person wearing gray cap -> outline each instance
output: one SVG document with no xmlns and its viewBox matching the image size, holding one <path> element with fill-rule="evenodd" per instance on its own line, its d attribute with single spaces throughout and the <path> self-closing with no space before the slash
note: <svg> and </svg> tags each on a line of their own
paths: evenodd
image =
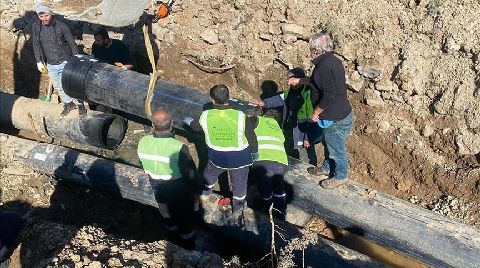
<svg viewBox="0 0 480 268">
<path fill-rule="evenodd" d="M 86 111 L 82 102 L 72 98 L 65 93 L 62 86 L 62 75 L 64 67 L 68 60 L 75 55 L 80 54 L 72 34 L 67 25 L 63 22 L 57 19 L 49 8 L 41 5 L 36 5 L 36 12 L 39 18 L 32 25 L 32 32 L 33 48 L 38 70 L 43 73 L 48 73 L 54 88 L 58 93 L 64 104 L 64 108 L 60 115 L 65 116 L 76 107 L 78 108 L 80 117 L 86 115 Z"/>
<path fill-rule="evenodd" d="M 317 158 L 314 144 L 320 142 L 320 138 L 321 132 L 317 124 L 310 121 L 310 116 L 313 112 L 313 104 L 317 102 L 318 96 L 317 91 L 312 91 L 308 85 L 295 85 L 290 87 L 282 93 L 278 95 L 262 100 L 253 100 L 252 103 L 258 106 L 268 109 L 278 107 L 283 107 L 283 119 L 281 125 L 283 130 L 289 132 L 286 136 L 291 136 L 293 141 L 293 149 L 298 152 L 294 153 L 293 157 L 300 157 L 300 159 L 308 158 L 308 162 L 312 165 L 317 165 Z M 287 80 L 291 78 L 306 78 L 305 71 L 301 68 L 293 68 L 287 72 Z M 308 157 L 305 157 L 305 152 Z"/>
</svg>

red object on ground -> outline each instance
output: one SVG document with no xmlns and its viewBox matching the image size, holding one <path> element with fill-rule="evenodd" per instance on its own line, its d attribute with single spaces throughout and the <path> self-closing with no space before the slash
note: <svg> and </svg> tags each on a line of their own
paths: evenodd
<svg viewBox="0 0 480 268">
<path fill-rule="evenodd" d="M 226 206 L 230 205 L 230 198 L 226 197 L 224 197 L 218 200 L 218 205 L 221 206 Z"/>
</svg>

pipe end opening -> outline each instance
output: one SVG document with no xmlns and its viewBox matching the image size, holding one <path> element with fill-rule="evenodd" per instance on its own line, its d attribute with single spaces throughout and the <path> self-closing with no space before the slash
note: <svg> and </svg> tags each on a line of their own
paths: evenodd
<svg viewBox="0 0 480 268">
<path fill-rule="evenodd" d="M 112 116 L 112 117 L 105 121 L 105 123 L 102 127 L 102 141 L 104 144 L 105 148 L 112 150 L 119 146 L 122 142 L 126 134 L 127 124 L 126 120 L 120 117 L 116 116 Z"/>
</svg>

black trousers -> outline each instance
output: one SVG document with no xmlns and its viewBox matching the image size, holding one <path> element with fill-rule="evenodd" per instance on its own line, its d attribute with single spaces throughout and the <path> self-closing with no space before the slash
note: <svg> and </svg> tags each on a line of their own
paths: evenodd
<svg viewBox="0 0 480 268">
<path fill-rule="evenodd" d="M 176 180 L 170 180 L 166 181 L 150 179 L 151 184 L 154 192 L 155 198 L 159 205 L 161 214 L 164 218 L 166 228 L 171 231 L 177 231 L 181 239 L 191 239 L 194 235 L 196 226 L 193 208 L 194 196 L 194 191 L 196 187 L 195 181 L 181 178 Z"/>
<path fill-rule="evenodd" d="M 279 210 L 284 213 L 286 209 L 286 198 L 284 178 L 285 173 L 288 167 L 284 165 L 277 162 L 271 161 L 258 161 L 254 163 L 252 172 L 257 181 L 258 189 L 266 205 L 269 205 L 273 202 L 275 208 Z"/>
</svg>

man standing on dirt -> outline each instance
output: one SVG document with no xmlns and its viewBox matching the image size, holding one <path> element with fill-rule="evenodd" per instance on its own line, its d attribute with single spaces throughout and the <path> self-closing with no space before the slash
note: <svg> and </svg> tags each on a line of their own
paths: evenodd
<svg viewBox="0 0 480 268">
<path fill-rule="evenodd" d="M 92 55 L 96 58 L 106 62 L 110 64 L 115 65 L 122 68 L 126 70 L 131 70 L 133 67 L 133 61 L 128 48 L 125 43 L 119 40 L 109 38 L 108 32 L 104 29 L 99 29 L 94 35 L 95 40 L 92 46 Z"/>
<path fill-rule="evenodd" d="M 323 134 L 322 140 L 325 158 L 321 167 L 316 173 L 320 175 L 328 176 L 328 179 L 322 181 L 321 184 L 323 188 L 335 188 L 347 182 L 348 176 L 348 156 L 345 145 L 347 137 L 352 127 L 353 121 L 352 109 L 348 101 L 344 67 L 341 60 L 334 56 L 333 51 L 333 42 L 331 38 L 328 34 L 322 33 L 311 36 L 309 40 L 309 45 L 312 61 L 315 66 L 311 77 L 302 79 L 296 78 L 289 78 L 288 85 L 308 84 L 318 91 L 319 95 L 319 99 L 311 116 L 311 120 L 320 124 L 326 121 L 321 120 L 334 121 L 330 126 L 322 126 Z"/>
<path fill-rule="evenodd" d="M 162 108 L 158 108 L 153 111 L 151 120 L 154 130 L 154 134 L 145 136 L 139 141 L 138 150 L 138 155 L 146 174 L 150 175 L 150 180 L 153 191 L 166 227 L 169 231 L 178 233 L 180 239 L 178 243 L 182 246 L 188 249 L 193 249 L 195 244 L 195 217 L 193 212 L 194 192 L 198 187 L 196 179 L 196 168 L 191 156 L 186 145 L 175 139 L 172 132 L 173 120 L 168 111 Z"/>
<path fill-rule="evenodd" d="M 58 93 L 64 104 L 64 108 L 60 116 L 65 116 L 76 107 L 78 107 L 80 117 L 86 115 L 86 111 L 83 103 L 71 98 L 63 91 L 62 82 L 62 75 L 64 67 L 69 59 L 73 56 L 79 54 L 78 48 L 74 40 L 72 33 L 66 24 L 55 17 L 50 9 L 41 5 L 36 5 L 36 12 L 39 19 L 32 24 L 32 32 L 33 48 L 38 70 L 42 73 L 48 73 L 54 88 Z"/>
<path fill-rule="evenodd" d="M 187 117 L 183 121 L 194 131 L 199 132 L 203 131 L 208 149 L 208 162 L 203 175 L 204 183 L 204 190 L 202 195 L 207 195 L 211 194 L 219 176 L 225 172 L 229 173 L 233 196 L 232 206 L 234 219 L 241 225 L 243 221 L 243 212 L 247 191 L 247 186 L 249 167 L 257 156 L 257 142 L 252 124 L 243 112 L 232 108 L 229 104 L 229 90 L 227 86 L 221 84 L 213 86 L 210 90 L 210 95 L 212 99 L 213 108 L 203 111 L 200 117 L 199 121 L 193 121 L 193 118 Z"/>
</svg>

